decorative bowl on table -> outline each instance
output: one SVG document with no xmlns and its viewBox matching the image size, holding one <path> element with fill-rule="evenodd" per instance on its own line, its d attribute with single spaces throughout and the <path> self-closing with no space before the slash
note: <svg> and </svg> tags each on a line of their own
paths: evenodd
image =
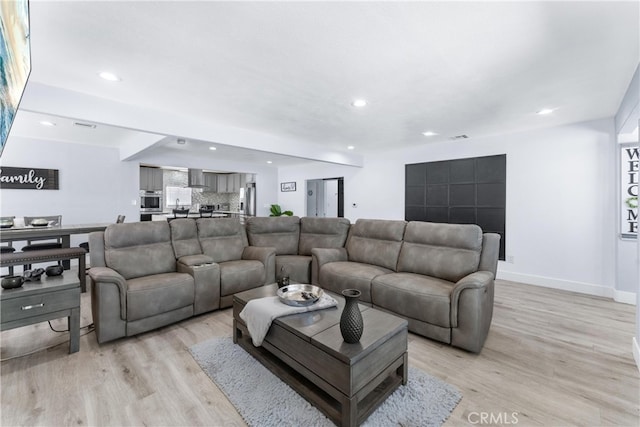
<svg viewBox="0 0 640 427">
<path fill-rule="evenodd" d="M 292 306 L 308 306 L 313 304 L 321 298 L 323 294 L 323 290 L 315 285 L 305 284 L 291 284 L 278 289 L 277 295 L 282 303 Z"/>
<path fill-rule="evenodd" d="M 62 275 L 63 271 L 63 266 L 59 265 L 51 265 L 53 266 L 48 266 L 45 271 L 46 275 L 51 277 L 52 276 L 58 276 Z"/>
<path fill-rule="evenodd" d="M 14 225 L 14 221 L 11 219 L 0 219 L 0 228 L 9 228 L 13 226 Z"/>
<path fill-rule="evenodd" d="M 49 225 L 49 221 L 43 218 L 37 218 L 33 220 L 32 220 L 30 224 L 31 226 L 40 227 L 48 226 Z"/>
<path fill-rule="evenodd" d="M 18 288 L 22 286 L 24 282 L 24 280 L 22 276 L 10 276 L 2 278 L 1 285 L 1 287 L 5 289 L 9 289 Z"/>
</svg>

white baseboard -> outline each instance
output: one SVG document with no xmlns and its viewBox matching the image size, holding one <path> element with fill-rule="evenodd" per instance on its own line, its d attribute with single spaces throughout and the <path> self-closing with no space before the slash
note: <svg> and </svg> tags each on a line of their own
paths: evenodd
<svg viewBox="0 0 640 427">
<path fill-rule="evenodd" d="M 634 336 L 632 343 L 632 350 L 634 359 L 639 370 L 640 372 L 640 346 L 638 340 Z"/>
<path fill-rule="evenodd" d="M 504 271 L 497 271 L 497 279 L 513 281 L 528 284 L 551 288 L 610 298 L 618 302 L 636 305 L 636 294 L 631 292 L 619 291 L 612 288 L 582 282 L 572 281 L 541 276 Z"/>
<path fill-rule="evenodd" d="M 614 301 L 628 304 L 632 305 L 636 305 L 636 294 L 632 292 L 624 291 L 614 290 L 614 295 L 613 297 Z"/>
</svg>

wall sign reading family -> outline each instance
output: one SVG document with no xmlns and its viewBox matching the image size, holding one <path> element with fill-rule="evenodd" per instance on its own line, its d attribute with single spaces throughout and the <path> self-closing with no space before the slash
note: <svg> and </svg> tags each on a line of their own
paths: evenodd
<svg viewBox="0 0 640 427">
<path fill-rule="evenodd" d="M 622 237 L 627 237 L 632 238 L 637 236 L 638 228 L 638 197 L 639 157 L 639 148 L 632 146 L 622 146 L 621 155 L 621 231 Z"/>
<path fill-rule="evenodd" d="M 21 168 L 15 167 L 2 167 L 0 170 L 0 188 L 5 189 L 24 189 L 47 190 L 59 190 L 58 169 L 53 169 Z"/>
</svg>

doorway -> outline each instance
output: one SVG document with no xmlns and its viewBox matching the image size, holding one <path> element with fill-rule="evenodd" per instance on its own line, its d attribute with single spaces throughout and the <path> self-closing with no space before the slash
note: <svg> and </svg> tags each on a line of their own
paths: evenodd
<svg viewBox="0 0 640 427">
<path fill-rule="evenodd" d="M 306 180 L 306 215 L 320 217 L 344 217 L 344 180 L 342 176 L 337 178 L 330 178 L 311 180 Z"/>
</svg>

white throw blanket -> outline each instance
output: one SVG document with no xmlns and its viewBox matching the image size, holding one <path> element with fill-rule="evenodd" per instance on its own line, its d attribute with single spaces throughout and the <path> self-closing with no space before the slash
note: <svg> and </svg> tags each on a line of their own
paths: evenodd
<svg viewBox="0 0 640 427">
<path fill-rule="evenodd" d="M 261 346 L 264 338 L 267 334 L 273 320 L 279 317 L 337 306 L 337 301 L 327 294 L 323 294 L 317 302 L 308 306 L 299 307 L 287 305 L 280 301 L 277 296 L 254 299 L 249 301 L 241 312 L 240 317 L 247 325 L 253 343 L 256 347 Z"/>
</svg>

